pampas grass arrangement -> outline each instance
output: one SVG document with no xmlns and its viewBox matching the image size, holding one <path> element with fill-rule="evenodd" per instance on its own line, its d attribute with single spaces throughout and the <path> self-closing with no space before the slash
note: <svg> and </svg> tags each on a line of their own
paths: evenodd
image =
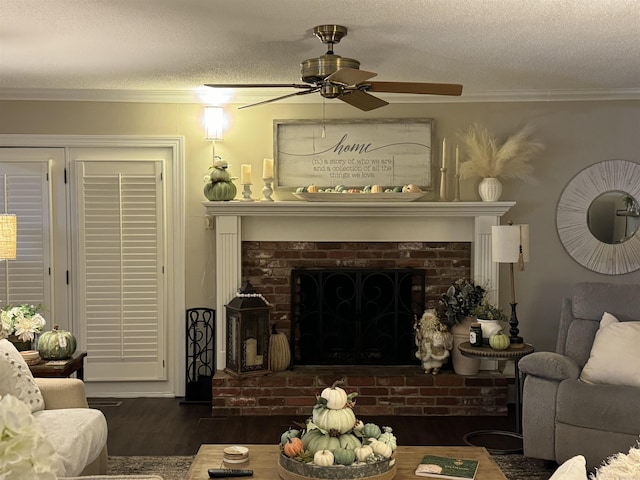
<svg viewBox="0 0 640 480">
<path fill-rule="evenodd" d="M 485 126 L 476 123 L 466 132 L 459 135 L 462 142 L 462 151 L 468 159 L 460 164 L 460 176 L 464 179 L 476 177 L 487 178 L 512 179 L 519 179 L 529 183 L 534 183 L 533 167 L 529 162 L 544 149 L 544 145 L 531 137 L 533 129 L 530 125 L 526 125 L 520 130 L 506 139 L 501 146 L 498 141 Z"/>
</svg>

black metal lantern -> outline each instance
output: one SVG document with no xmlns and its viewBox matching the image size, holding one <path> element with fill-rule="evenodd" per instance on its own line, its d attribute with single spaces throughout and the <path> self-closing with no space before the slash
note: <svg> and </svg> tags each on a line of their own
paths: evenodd
<svg viewBox="0 0 640 480">
<path fill-rule="evenodd" d="M 225 372 L 240 378 L 271 373 L 268 367 L 269 363 L 268 355 L 269 351 L 270 327 L 269 323 L 271 305 L 266 301 L 262 295 L 258 294 L 252 285 L 247 281 L 238 292 L 236 296 L 226 305 L 226 365 Z"/>
</svg>

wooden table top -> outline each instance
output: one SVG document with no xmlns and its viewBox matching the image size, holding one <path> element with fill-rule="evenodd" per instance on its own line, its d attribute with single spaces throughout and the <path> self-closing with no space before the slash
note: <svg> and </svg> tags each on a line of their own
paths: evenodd
<svg viewBox="0 0 640 480">
<path fill-rule="evenodd" d="M 470 342 L 463 342 L 458 347 L 461 353 L 465 356 L 476 358 L 486 358 L 500 360 L 517 360 L 525 356 L 534 352 L 534 347 L 531 345 L 526 343 L 519 347 L 515 347 L 511 346 L 504 350 L 496 350 L 488 346 L 475 347 L 470 344 Z"/>
<path fill-rule="evenodd" d="M 212 444 L 202 444 L 187 475 L 186 480 L 209 480 L 208 472 L 209 468 L 249 469 L 254 471 L 253 476 L 245 478 L 256 480 L 279 480 L 278 461 L 279 449 L 277 445 L 242 445 L 249 448 L 249 461 L 241 464 L 229 464 L 223 463 L 223 449 L 230 445 Z M 397 473 L 394 480 L 404 480 L 421 478 L 414 475 L 415 469 L 422 457 L 427 454 L 457 457 L 467 459 L 475 459 L 480 460 L 476 480 L 507 480 L 506 478 L 484 447 L 415 446 L 399 446 L 396 452 Z"/>
</svg>

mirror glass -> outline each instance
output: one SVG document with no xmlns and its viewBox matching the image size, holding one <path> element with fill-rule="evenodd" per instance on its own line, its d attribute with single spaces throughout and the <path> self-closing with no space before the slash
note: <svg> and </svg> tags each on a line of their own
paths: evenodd
<svg viewBox="0 0 640 480">
<path fill-rule="evenodd" d="M 635 198 L 626 192 L 617 190 L 613 190 L 598 195 L 591 203 L 587 212 L 587 221 L 589 230 L 599 241 L 609 244 L 615 244 L 624 242 L 630 239 L 637 231 L 640 224 L 640 213 L 638 210 L 638 204 Z"/>
</svg>

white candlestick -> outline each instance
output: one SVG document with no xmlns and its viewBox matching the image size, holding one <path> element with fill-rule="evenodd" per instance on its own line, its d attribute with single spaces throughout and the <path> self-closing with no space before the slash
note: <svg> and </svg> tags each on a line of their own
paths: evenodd
<svg viewBox="0 0 640 480">
<path fill-rule="evenodd" d="M 442 147 L 442 168 L 446 168 L 446 138 L 443 138 Z"/>
<path fill-rule="evenodd" d="M 273 172 L 274 160 L 269 158 L 265 158 L 263 161 L 263 179 L 269 178 L 273 178 Z"/>
<path fill-rule="evenodd" d="M 241 184 L 252 184 L 251 174 L 252 175 L 251 169 L 251 165 L 249 164 L 242 164 L 241 167 Z"/>
<path fill-rule="evenodd" d="M 455 154 L 455 175 L 459 175 L 460 172 L 459 171 L 460 164 L 459 163 L 459 147 L 460 146 L 456 145 Z"/>
</svg>

